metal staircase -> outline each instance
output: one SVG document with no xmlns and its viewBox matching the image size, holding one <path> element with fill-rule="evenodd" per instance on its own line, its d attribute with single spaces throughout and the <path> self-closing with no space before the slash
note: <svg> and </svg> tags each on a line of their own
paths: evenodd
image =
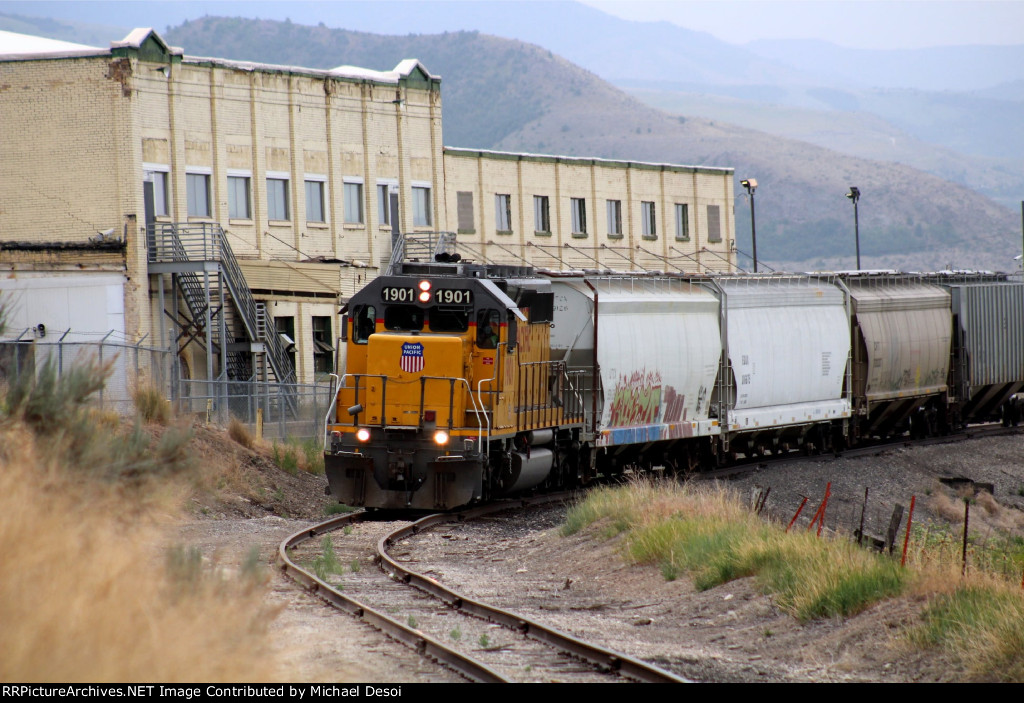
<svg viewBox="0 0 1024 703">
<path fill-rule="evenodd" d="M 295 373 L 289 356 L 265 307 L 255 302 L 231 248 L 220 225 L 208 223 L 196 224 L 159 223 L 147 226 L 149 273 L 173 273 L 191 319 L 178 323 L 182 330 L 179 339 L 187 336 L 189 341 L 208 342 L 207 354 L 224 353 L 227 363 L 220 373 L 239 380 L 249 380 L 257 368 L 253 360 L 252 343 L 261 343 L 264 351 L 262 355 L 270 379 L 282 383 L 295 383 Z"/>
<path fill-rule="evenodd" d="M 393 245 L 391 256 L 386 273 L 391 276 L 403 261 L 433 262 L 438 254 L 454 254 L 456 250 L 456 238 L 454 233 L 448 232 L 416 232 L 403 234 L 397 237 Z"/>
</svg>

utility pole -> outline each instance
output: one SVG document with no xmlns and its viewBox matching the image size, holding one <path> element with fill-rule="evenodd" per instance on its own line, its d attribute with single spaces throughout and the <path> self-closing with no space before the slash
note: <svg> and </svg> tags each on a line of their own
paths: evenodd
<svg viewBox="0 0 1024 703">
<path fill-rule="evenodd" d="M 756 179 L 747 179 L 741 181 L 741 185 L 746 189 L 750 197 L 751 219 L 752 246 L 753 252 L 753 269 L 754 273 L 758 273 L 758 264 L 756 242 L 756 230 L 755 207 L 754 196 L 757 185 Z"/>
<path fill-rule="evenodd" d="M 856 253 L 857 270 L 861 270 L 861 262 L 859 242 L 859 227 L 858 204 L 861 193 L 857 187 L 851 186 L 850 191 L 845 196 L 853 201 L 855 218 L 855 231 Z"/>
</svg>

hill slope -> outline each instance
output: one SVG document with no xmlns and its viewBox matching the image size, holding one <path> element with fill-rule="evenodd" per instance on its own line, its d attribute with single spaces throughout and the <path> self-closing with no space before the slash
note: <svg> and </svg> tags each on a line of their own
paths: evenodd
<svg viewBox="0 0 1024 703">
<path fill-rule="evenodd" d="M 1014 214 L 972 191 L 904 166 L 851 158 L 821 148 L 709 120 L 672 117 L 644 105 L 586 71 L 539 47 L 472 32 L 393 37 L 270 21 L 207 17 L 170 29 L 165 37 L 191 54 L 327 68 L 347 63 L 388 70 L 404 58 L 414 57 L 442 76 L 445 143 L 451 145 L 735 167 L 739 178 L 756 177 L 761 185 L 758 194 L 758 253 L 766 260 L 803 262 L 807 265 L 853 265 L 852 209 L 843 195 L 851 184 L 861 187 L 861 244 L 865 264 L 928 268 L 946 265 L 1006 268 L 1019 247 Z M 748 209 L 742 202 L 737 208 L 737 227 L 742 249 L 750 251 L 743 238 L 749 230 Z"/>
</svg>

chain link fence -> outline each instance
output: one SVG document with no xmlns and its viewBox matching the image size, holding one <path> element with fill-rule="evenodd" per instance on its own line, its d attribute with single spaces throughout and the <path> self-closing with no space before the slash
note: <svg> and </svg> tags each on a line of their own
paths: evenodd
<svg viewBox="0 0 1024 703">
<path fill-rule="evenodd" d="M 18 340 L 0 340 L 0 379 L 7 382 L 26 374 L 37 374 L 48 362 L 55 370 L 59 378 L 75 366 L 93 362 L 106 367 L 108 375 L 104 387 L 93 400 L 99 408 L 125 415 L 132 414 L 135 410 L 134 393 L 141 388 L 152 388 L 170 399 L 174 374 L 173 357 L 167 350 L 104 339 L 99 341 Z"/>
<path fill-rule="evenodd" d="M 153 389 L 172 402 L 176 412 L 203 421 L 227 426 L 233 416 L 245 424 L 253 434 L 271 440 L 323 438 L 324 420 L 333 400 L 333 386 L 330 381 L 314 384 L 278 383 L 227 379 L 197 380 L 182 378 L 177 355 L 170 350 L 103 339 L 98 341 L 74 341 L 31 339 L 0 340 L 0 385 L 26 374 L 38 374 L 48 362 L 61 377 L 78 364 L 97 362 L 109 369 L 106 384 L 93 400 L 97 407 L 127 416 L 135 414 L 134 396 L 139 389 Z"/>
<path fill-rule="evenodd" d="M 234 417 L 248 426 L 253 433 L 266 439 L 284 440 L 289 437 L 301 439 L 316 438 L 323 440 L 325 417 L 333 401 L 333 387 L 330 383 L 308 384 L 226 380 L 182 380 L 177 383 L 177 412 L 192 414 L 225 425 Z"/>
</svg>

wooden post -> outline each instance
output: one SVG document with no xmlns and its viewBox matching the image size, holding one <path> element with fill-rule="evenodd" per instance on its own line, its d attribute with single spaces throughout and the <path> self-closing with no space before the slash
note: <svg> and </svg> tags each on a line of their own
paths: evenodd
<svg viewBox="0 0 1024 703">
<path fill-rule="evenodd" d="M 901 563 L 901 567 L 905 565 L 906 558 L 911 528 L 916 496 L 912 496 L 908 517 L 908 519 Z"/>
<path fill-rule="evenodd" d="M 966 575 L 967 555 L 968 528 L 969 522 L 969 507 L 970 503 L 968 498 L 964 498 L 965 507 L 964 524 L 962 543 L 962 576 Z"/>
<path fill-rule="evenodd" d="M 904 508 L 901 504 L 895 504 L 894 509 L 886 535 L 885 548 L 888 553 L 892 555 L 894 544 L 902 519 Z"/>
<path fill-rule="evenodd" d="M 861 546 L 863 535 L 864 529 L 864 525 L 866 506 L 868 499 L 868 487 L 865 487 L 864 500 L 862 506 L 858 536 L 857 543 Z"/>
</svg>

